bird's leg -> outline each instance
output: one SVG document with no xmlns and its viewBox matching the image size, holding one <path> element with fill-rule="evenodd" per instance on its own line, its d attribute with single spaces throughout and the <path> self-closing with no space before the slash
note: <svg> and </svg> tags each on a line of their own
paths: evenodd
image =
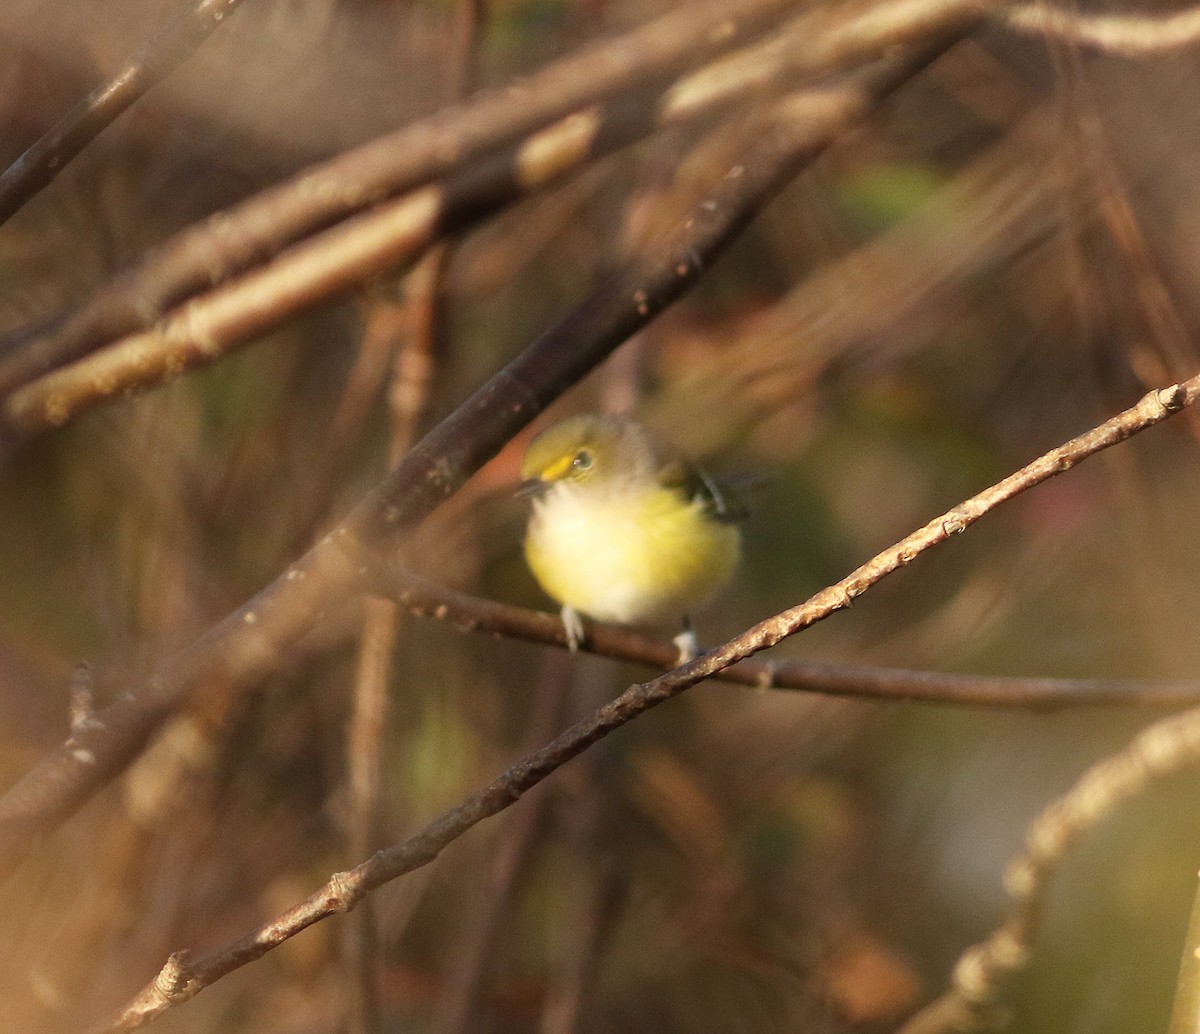
<svg viewBox="0 0 1200 1034">
<path fill-rule="evenodd" d="M 677 666 L 681 666 L 695 659 L 700 653 L 700 649 L 698 639 L 689 615 L 684 614 L 682 619 L 683 627 L 680 633 L 672 639 L 679 651 Z"/>
<path fill-rule="evenodd" d="M 564 604 L 561 608 L 560 613 L 564 627 L 568 648 L 573 653 L 578 652 L 579 648 L 585 641 L 585 632 L 581 615 L 573 607 Z"/>
</svg>

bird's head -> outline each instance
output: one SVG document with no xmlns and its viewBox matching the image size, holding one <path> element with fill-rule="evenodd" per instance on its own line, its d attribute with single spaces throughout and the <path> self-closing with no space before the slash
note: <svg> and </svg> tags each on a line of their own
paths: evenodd
<svg viewBox="0 0 1200 1034">
<path fill-rule="evenodd" d="M 591 415 L 568 419 L 545 430 L 532 441 L 522 462 L 520 495 L 537 495 L 558 484 L 587 485 L 599 486 L 613 483 L 613 479 L 644 476 L 653 468 L 654 452 L 648 433 L 638 425 L 624 419 Z"/>
</svg>

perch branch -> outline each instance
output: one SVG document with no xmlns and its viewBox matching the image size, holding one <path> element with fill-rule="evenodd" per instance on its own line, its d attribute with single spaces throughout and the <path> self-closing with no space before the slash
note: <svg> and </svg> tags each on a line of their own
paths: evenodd
<svg viewBox="0 0 1200 1034">
<path fill-rule="evenodd" d="M 1017 677 L 945 673 L 876 666 L 806 661 L 767 661 L 748 659 L 713 674 L 715 679 L 748 687 L 809 692 L 854 698 L 1045 710 L 1068 707 L 1112 705 L 1165 707 L 1184 706 L 1200 701 L 1200 680 L 1169 681 Z M 559 616 L 464 594 L 403 571 L 392 577 L 382 576 L 372 583 L 374 591 L 387 596 L 416 617 L 445 622 L 459 629 L 565 648 L 568 639 Z M 667 670 L 678 662 L 678 646 L 673 642 L 614 625 L 589 624 L 587 638 L 579 649 L 616 660 Z"/>
</svg>

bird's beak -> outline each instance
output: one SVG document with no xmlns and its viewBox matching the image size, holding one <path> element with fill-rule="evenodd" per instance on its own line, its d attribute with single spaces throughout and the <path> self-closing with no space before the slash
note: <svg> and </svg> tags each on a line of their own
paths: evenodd
<svg viewBox="0 0 1200 1034">
<path fill-rule="evenodd" d="M 515 496 L 526 498 L 537 497 L 546 491 L 549 487 L 549 483 L 541 478 L 534 477 L 521 482 L 515 492 Z"/>
</svg>

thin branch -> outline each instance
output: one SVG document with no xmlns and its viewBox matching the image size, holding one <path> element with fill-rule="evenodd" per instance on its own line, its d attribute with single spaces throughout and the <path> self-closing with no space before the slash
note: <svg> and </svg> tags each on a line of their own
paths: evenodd
<svg viewBox="0 0 1200 1034">
<path fill-rule="evenodd" d="M 1167 15 L 1090 15 L 1041 3 L 1019 6 L 1001 16 L 1009 27 L 1024 34 L 1057 38 L 1075 45 L 1132 58 L 1157 56 L 1197 44 L 1200 40 L 1200 6 L 1195 6 Z"/>
<path fill-rule="evenodd" d="M 436 370 L 436 357 L 444 350 L 446 333 L 446 279 L 453 253 L 449 242 L 442 242 L 429 252 L 410 272 L 406 280 L 404 305 L 406 330 L 403 343 L 396 355 L 388 397 L 395 432 L 392 445 L 391 464 L 398 462 L 416 437 L 420 426 L 426 418 Z"/>
<path fill-rule="evenodd" d="M 503 929 L 502 924 L 537 841 L 550 796 L 535 790 L 527 800 L 527 806 L 519 811 L 499 834 L 483 898 L 468 936 L 455 952 L 457 963 L 445 994 L 439 1034 L 467 1034 L 480 1028 L 478 1012 L 496 942 Z M 561 724 L 576 668 L 564 653 L 546 653 L 543 658 L 523 749 L 530 750 L 552 737 Z"/>
<path fill-rule="evenodd" d="M 134 759 L 156 729 L 206 682 L 217 679 L 239 686 L 252 685 L 274 670 L 323 613 L 343 607 L 355 594 L 382 552 L 398 550 L 401 536 L 434 510 L 543 409 L 697 281 L 701 273 L 780 188 L 823 151 L 839 133 L 877 105 L 957 37 L 949 34 L 914 55 L 900 57 L 841 87 L 830 87 L 827 117 L 812 123 L 786 118 L 746 145 L 741 157 L 658 250 L 633 261 L 480 388 L 420 442 L 338 527 L 258 594 L 164 664 L 155 675 L 93 716 L 97 720 L 42 760 L 0 798 L 0 879 L 6 878 L 30 850 Z"/>
<path fill-rule="evenodd" d="M 1200 701 L 1200 681 L 1130 680 L 1014 677 L 933 672 L 864 665 L 806 661 L 766 661 L 750 659 L 715 672 L 713 679 L 761 689 L 801 691 L 860 699 L 904 701 L 1039 710 L 1087 706 L 1125 706 L 1176 707 Z M 390 579 L 383 571 L 372 587 L 417 617 L 442 621 L 462 630 L 563 647 L 568 642 L 559 616 L 464 594 L 403 571 Z M 676 643 L 617 626 L 588 624 L 587 639 L 578 649 L 617 660 L 669 671 L 679 659 Z"/>
<path fill-rule="evenodd" d="M 240 6 L 243 0 L 196 0 L 188 8 L 170 19 L 144 44 L 138 48 L 109 79 L 94 89 L 7 169 L 0 173 L 0 226 L 29 200 L 53 181 L 65 165 L 144 94 L 190 57 L 217 27 Z"/>
<path fill-rule="evenodd" d="M 898 1034 L 960 1034 L 988 1026 L 1009 979 L 1027 963 L 1053 875 L 1072 847 L 1122 803 L 1144 792 L 1153 782 L 1200 763 L 1200 709 L 1194 709 L 1148 726 L 1122 751 L 1093 765 L 1064 796 L 1048 806 L 1027 830 L 1024 850 L 1008 863 L 1003 881 L 1012 903 L 1007 919 L 984 941 L 965 952 L 955 966 L 951 989 L 904 1025 Z"/>
<path fill-rule="evenodd" d="M 1141 225 L 1105 129 L 1101 101 L 1074 42 L 1052 39 L 1049 48 L 1064 87 L 1069 121 L 1079 138 L 1083 160 L 1075 163 L 1087 167 L 1096 195 L 1097 216 L 1123 259 L 1128 275 L 1120 277 L 1131 284 L 1138 304 L 1135 308 L 1147 332 L 1148 344 L 1158 359 L 1154 373 L 1142 372 L 1143 382 L 1148 385 L 1184 376 L 1193 367 L 1194 351 L 1186 324 L 1176 304 L 1157 255 Z M 1097 277 L 1084 267 L 1087 246 L 1079 240 L 1073 250 L 1078 268 L 1075 277 L 1080 298 L 1103 290 Z M 1081 207 L 1078 194 L 1064 183 L 1063 197 L 1074 211 Z M 1193 409 L 1186 414 L 1194 437 L 1200 430 L 1200 413 Z M 1107 304 L 1097 295 L 1088 307 L 1090 311 L 1102 311 Z M 1080 320 L 1085 327 L 1089 320 L 1085 316 Z M 1089 333 L 1099 334 L 1098 327 Z"/>
<path fill-rule="evenodd" d="M 363 661 L 356 681 L 348 740 L 347 772 L 351 793 L 348 846 L 350 858 L 364 857 L 375 845 L 382 819 L 380 793 L 383 740 L 391 657 L 395 648 L 400 615 L 397 606 L 387 599 L 372 598 L 365 603 L 361 645 Z M 410 448 L 427 409 L 432 381 L 433 357 L 445 332 L 440 304 L 451 250 L 445 241 L 431 250 L 409 276 L 406 294 L 407 330 L 395 355 L 389 398 L 392 426 L 387 466 L 393 467 Z M 363 908 L 351 922 L 349 957 L 351 982 L 348 1024 L 351 1034 L 376 1034 L 380 1029 L 378 936 L 374 908 Z M 453 11 L 448 98 L 459 101 L 473 82 L 478 49 L 478 26 L 484 12 L 484 0 L 456 0 Z M 387 318 L 396 306 L 380 299 L 373 307 L 367 333 L 380 322 L 397 327 L 396 320 Z"/>
<path fill-rule="evenodd" d="M 479 70 L 481 34 L 479 28 L 487 16 L 487 0 L 456 0 L 451 16 L 451 36 L 449 48 L 449 66 L 447 76 L 446 96 L 456 102 L 460 102 L 476 89 L 479 83 Z"/>
<path fill-rule="evenodd" d="M 350 858 L 360 858 L 372 851 L 378 842 L 380 826 L 380 757 L 398 618 L 397 607 L 388 600 L 370 599 L 365 601 L 351 716 L 347 733 L 347 777 L 349 796 L 347 849 Z M 377 984 L 377 939 L 373 909 L 366 908 L 356 915 L 349 934 L 349 1029 L 352 1034 L 374 1034 L 380 1029 Z"/>
<path fill-rule="evenodd" d="M 542 1007 L 540 1029 L 543 1034 L 574 1034 L 587 1028 L 585 1024 L 608 948 L 623 912 L 622 906 L 634 874 L 617 858 L 609 857 L 600 862 L 598 870 L 581 890 L 585 905 L 581 916 L 571 921 L 569 950 L 556 969 Z"/>
<path fill-rule="evenodd" d="M 138 1028 L 175 1006 L 187 1001 L 222 977 L 254 961 L 315 923 L 354 908 L 375 889 L 436 859 L 443 849 L 476 825 L 509 807 L 560 767 L 615 730 L 711 676 L 850 606 L 855 598 L 920 555 L 963 531 L 996 507 L 1048 479 L 1072 469 L 1077 463 L 1174 415 L 1200 398 L 1199 374 L 1187 381 L 1151 392 L 1135 406 L 1044 455 L 1013 474 L 934 519 L 804 603 L 766 619 L 717 648 L 648 682 L 637 684 L 521 761 L 403 842 L 379 852 L 350 871 L 337 873 L 311 896 L 234 942 L 196 959 L 176 952 L 167 962 L 162 972 L 96 1032 Z M 1042 852 L 1021 875 L 1029 883 L 1046 852 Z M 1190 728 L 1200 750 L 1200 716 Z"/>
<path fill-rule="evenodd" d="M 394 373 L 398 343 L 405 334 L 406 313 L 404 303 L 379 291 L 368 291 L 363 296 L 363 325 L 354 363 L 347 374 L 337 406 L 329 420 L 322 448 L 312 456 L 309 466 L 304 497 L 294 502 L 290 520 L 288 544 L 280 547 L 277 556 L 294 556 L 304 552 L 318 532 L 327 526 L 334 517 L 334 503 L 343 484 L 345 470 L 351 465 L 354 449 L 360 445 L 365 423 Z M 394 456 L 389 467 L 399 458 Z"/>
</svg>

